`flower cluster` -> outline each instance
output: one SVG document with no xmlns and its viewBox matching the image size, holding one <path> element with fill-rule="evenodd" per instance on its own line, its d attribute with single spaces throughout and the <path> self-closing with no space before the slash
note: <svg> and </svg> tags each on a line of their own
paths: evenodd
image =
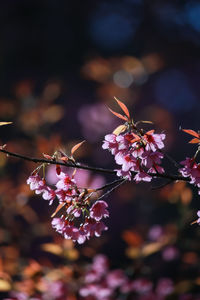
<svg viewBox="0 0 200 300">
<path fill-rule="evenodd" d="M 163 300 L 174 291 L 174 285 L 172 281 L 168 278 L 160 278 L 154 289 L 153 282 L 148 279 L 144 278 L 139 278 L 134 280 L 130 280 L 121 269 L 110 270 L 109 267 L 107 258 L 103 255 L 99 255 L 95 256 L 93 262 L 88 271 L 85 275 L 84 280 L 84 286 L 78 291 L 83 299 L 106 300 L 116 299 L 119 294 L 123 295 L 127 294 L 131 295 L 132 299 L 145 300 L 150 299 L 159 300 Z"/>
<path fill-rule="evenodd" d="M 152 173 L 163 173 L 164 169 L 160 166 L 163 155 L 160 150 L 165 147 L 163 141 L 165 138 L 165 134 L 158 134 L 154 133 L 154 129 L 143 134 L 136 134 L 133 132 L 129 132 L 122 134 L 116 135 L 115 133 L 106 135 L 102 148 L 107 149 L 114 155 L 116 163 L 121 166 L 121 169 L 116 170 L 119 177 L 125 177 L 130 180 L 132 179 L 137 182 L 141 181 L 145 181 L 150 182 L 152 179 Z"/>
<path fill-rule="evenodd" d="M 60 172 L 57 174 L 58 180 L 55 186 L 55 189 L 53 189 L 46 184 L 45 180 L 40 177 L 39 174 L 33 175 L 28 178 L 27 183 L 30 185 L 30 189 L 35 191 L 36 194 L 42 194 L 43 199 L 48 200 L 50 205 L 57 197 L 59 204 L 53 216 L 61 210 L 62 210 L 62 217 L 54 217 L 52 221 L 52 227 L 59 233 L 63 235 L 65 239 L 71 239 L 78 242 L 80 244 L 84 243 L 88 239 L 93 236 L 99 237 L 103 231 L 108 229 L 104 223 L 102 222 L 102 218 L 105 218 L 109 216 L 109 213 L 107 209 L 108 206 L 106 202 L 100 200 L 95 202 L 91 205 L 90 197 L 87 192 L 87 191 L 82 188 L 78 188 L 75 179 L 64 172 Z"/>
<path fill-rule="evenodd" d="M 190 184 L 192 184 L 198 187 L 199 188 L 198 193 L 200 196 L 200 164 L 195 162 L 195 159 L 193 158 L 186 158 L 184 162 L 183 160 L 181 163 L 184 167 L 180 169 L 179 170 L 179 171 L 183 177 L 189 177 L 190 179 Z"/>
</svg>

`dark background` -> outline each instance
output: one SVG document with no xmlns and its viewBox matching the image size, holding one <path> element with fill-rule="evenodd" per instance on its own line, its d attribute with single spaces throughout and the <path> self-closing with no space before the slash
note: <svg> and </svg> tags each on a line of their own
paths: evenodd
<svg viewBox="0 0 200 300">
<path fill-rule="evenodd" d="M 179 127 L 199 130 L 200 84 L 200 1 L 150 1 L 134 0 L 112 1 L 63 1 L 10 0 L 0 2 L 0 116 L 2 121 L 13 121 L 15 126 L 1 128 L 1 143 L 7 143 L 10 150 L 28 155 L 41 157 L 41 153 L 51 154 L 58 146 L 69 150 L 74 143 L 86 139 L 88 143 L 77 158 L 94 166 L 115 167 L 111 155 L 100 149 L 104 135 L 109 133 L 118 125 L 118 121 L 105 109 L 105 104 L 117 110 L 112 96 L 116 96 L 129 106 L 135 120 L 151 120 L 159 132 L 163 131 L 167 133 L 166 150 L 179 162 L 187 156 L 193 155 L 196 149 L 194 145 L 188 145 L 189 136 L 181 132 Z M 123 257 L 127 240 L 121 240 L 121 233 L 127 229 L 135 230 L 145 243 L 149 228 L 156 223 L 162 226 L 175 223 L 176 232 L 174 242 L 180 253 L 191 252 L 196 254 L 199 250 L 199 230 L 188 225 L 196 218 L 196 211 L 199 207 L 197 191 L 194 191 L 194 197 L 186 195 L 187 209 L 182 209 L 180 205 L 184 201 L 178 189 L 174 192 L 167 188 L 163 191 L 153 192 L 145 185 L 141 188 L 130 184 L 112 195 L 110 205 L 111 217 L 108 221 L 109 229 L 101 241 L 90 242 L 88 248 L 105 251 L 116 265 Z M 42 243 L 52 241 L 58 243 L 56 234 L 49 230 L 51 210 L 45 202 L 30 194 L 24 186 L 25 181 L 35 166 L 3 157 L 0 162 L 1 174 L 0 196 L 3 204 L 1 226 L 4 233 L 0 239 L 4 255 L 8 246 L 19 250 L 18 255 L 22 259 L 31 257 L 45 264 L 45 256 L 39 247 Z M 155 277 L 168 276 L 174 279 L 197 278 L 199 271 L 196 258 L 196 266 L 187 269 L 181 259 L 173 265 L 160 265 L 158 256 L 152 257 L 145 262 L 154 272 Z M 165 167 L 168 172 L 177 171 L 174 165 L 164 160 Z M 28 208 L 26 218 L 19 208 L 19 204 Z M 86 256 L 87 249 L 79 247 L 80 253 Z M 37 217 L 27 217 L 33 210 Z M 17 270 L 11 272 L 8 267 L 8 273 L 16 276 Z M 46 226 L 44 232 L 40 235 L 41 226 Z M 140 276 L 146 272 L 138 267 Z M 177 273 L 173 273 L 174 265 L 177 269 Z M 12 205 L 14 198 L 17 206 Z"/>
</svg>

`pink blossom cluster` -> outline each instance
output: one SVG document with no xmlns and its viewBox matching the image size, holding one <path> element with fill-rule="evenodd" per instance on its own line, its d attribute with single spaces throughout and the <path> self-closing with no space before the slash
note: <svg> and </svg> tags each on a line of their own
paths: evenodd
<svg viewBox="0 0 200 300">
<path fill-rule="evenodd" d="M 100 255 L 95 256 L 93 262 L 88 271 L 85 275 L 84 280 L 84 286 L 78 291 L 83 299 L 103 300 L 107 300 L 118 299 L 117 297 L 120 293 L 120 295 L 132 295 L 132 299 L 145 300 L 149 299 L 160 300 L 164 300 L 169 295 L 173 292 L 174 288 L 173 282 L 168 278 L 163 278 L 159 279 L 154 289 L 153 284 L 149 279 L 143 278 L 139 278 L 134 280 L 130 280 L 125 274 L 123 270 L 119 269 L 111 270 L 109 269 L 108 260 L 105 256 L 100 254 Z"/>
<path fill-rule="evenodd" d="M 142 134 L 137 135 L 132 132 L 118 135 L 114 134 L 115 133 L 106 135 L 102 147 L 104 149 L 108 149 L 115 158 L 116 163 L 121 166 L 121 169 L 116 170 L 119 177 L 125 177 L 130 180 L 132 179 L 137 182 L 144 181 L 150 182 L 152 179 L 152 173 L 163 173 L 164 169 L 160 166 L 163 155 L 160 150 L 164 148 L 163 140 L 165 139 L 165 134 L 158 134 L 154 133 L 154 130 L 152 130 L 142 135 Z"/>
<path fill-rule="evenodd" d="M 56 281 L 47 281 L 46 279 L 42 279 L 41 282 L 44 288 L 44 290 L 42 294 L 38 293 L 35 295 L 31 297 L 25 292 L 15 291 L 11 291 L 10 293 L 10 297 L 3 300 L 49 300 L 47 299 L 55 300 L 59 300 L 66 299 L 66 295 L 68 291 L 68 289 L 67 285 L 63 283 L 64 282 L 58 280 Z"/>
<path fill-rule="evenodd" d="M 183 165 L 183 168 L 179 169 L 179 171 L 183 177 L 189 177 L 190 179 L 190 183 L 198 187 L 199 189 L 198 193 L 200 196 L 200 163 L 196 163 L 195 159 L 193 158 L 186 158 L 185 160 L 180 163 Z"/>
<path fill-rule="evenodd" d="M 84 243 L 88 239 L 94 236 L 99 237 L 103 231 L 108 229 L 102 221 L 103 218 L 109 217 L 109 213 L 107 209 L 108 206 L 106 202 L 100 200 L 95 202 L 91 206 L 90 199 L 86 193 L 85 193 L 83 188 L 78 188 L 75 179 L 64 172 L 59 172 L 61 173 L 57 174 L 58 180 L 55 185 L 55 189 L 53 189 L 46 184 L 44 179 L 39 176 L 39 174 L 33 175 L 28 178 L 27 182 L 30 186 L 30 189 L 35 191 L 36 194 L 42 194 L 43 199 L 48 200 L 51 205 L 55 198 L 57 198 L 59 202 L 59 210 L 62 210 L 62 217 L 54 217 L 52 220 L 52 227 L 59 233 L 63 235 L 65 239 L 71 239 L 75 242 L 76 241 L 80 244 Z"/>
</svg>

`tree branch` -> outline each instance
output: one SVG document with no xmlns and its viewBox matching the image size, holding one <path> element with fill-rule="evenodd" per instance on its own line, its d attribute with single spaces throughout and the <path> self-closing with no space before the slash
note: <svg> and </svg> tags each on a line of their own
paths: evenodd
<svg viewBox="0 0 200 300">
<path fill-rule="evenodd" d="M 116 171 L 110 169 L 106 169 L 97 167 L 94 167 L 83 165 L 79 163 L 73 162 L 74 163 L 65 162 L 61 162 L 57 160 L 52 160 L 36 158 L 27 157 L 27 156 L 11 152 L 4 149 L 0 149 L 0 152 L 5 153 L 6 155 L 14 157 L 28 161 L 36 163 L 45 164 L 61 165 L 62 166 L 80 169 L 83 169 L 91 171 L 100 173 L 116 175 Z M 185 177 L 178 175 L 166 174 L 165 172 L 164 174 L 158 173 L 148 173 L 150 176 L 158 178 L 164 178 L 172 181 L 176 181 L 179 180 L 189 182 L 190 180 L 190 178 L 189 177 Z M 134 173 L 133 171 L 133 175 L 135 175 Z"/>
</svg>

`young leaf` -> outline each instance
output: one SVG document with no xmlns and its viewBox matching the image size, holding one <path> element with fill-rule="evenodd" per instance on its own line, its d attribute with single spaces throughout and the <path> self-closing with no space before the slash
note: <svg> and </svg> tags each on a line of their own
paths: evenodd
<svg viewBox="0 0 200 300">
<path fill-rule="evenodd" d="M 196 131 L 188 129 L 183 129 L 181 130 L 197 138 L 200 138 L 200 136 Z"/>
<path fill-rule="evenodd" d="M 113 134 L 118 135 L 123 132 L 127 129 L 127 126 L 125 125 L 120 125 L 116 128 L 115 129 L 113 132 Z"/>
<path fill-rule="evenodd" d="M 0 122 L 0 126 L 12 124 L 12 122 Z"/>
<path fill-rule="evenodd" d="M 85 140 L 81 142 L 72 147 L 71 151 L 71 155 L 72 157 L 74 153 L 85 141 Z"/>
<path fill-rule="evenodd" d="M 115 97 L 114 98 L 125 114 L 128 118 L 129 120 L 130 118 L 130 114 L 128 109 L 125 104 Z"/>
<path fill-rule="evenodd" d="M 127 117 L 124 116 L 120 114 L 113 111 L 113 110 L 108 107 L 108 108 L 110 111 L 112 113 L 119 118 L 127 122 L 128 121 Z"/>
</svg>

